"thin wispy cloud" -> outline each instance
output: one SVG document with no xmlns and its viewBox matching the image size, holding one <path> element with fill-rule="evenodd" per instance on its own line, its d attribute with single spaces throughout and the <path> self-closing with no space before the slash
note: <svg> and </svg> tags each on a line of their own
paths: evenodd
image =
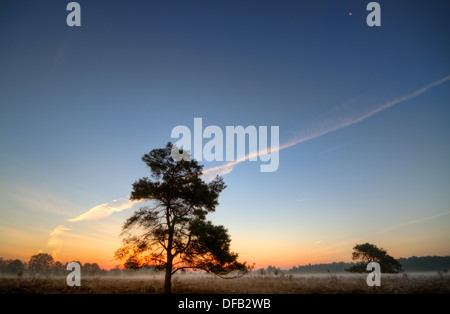
<svg viewBox="0 0 450 314">
<path fill-rule="evenodd" d="M 109 216 L 115 212 L 120 212 L 127 209 L 131 208 L 135 202 L 133 202 L 126 198 L 122 198 L 115 200 L 99 205 L 92 208 L 75 218 L 67 219 L 67 221 L 72 222 L 77 222 L 93 220 L 104 218 Z M 62 249 L 63 243 L 60 237 L 63 233 L 66 237 L 73 237 L 73 235 L 64 232 L 71 230 L 62 225 L 59 225 L 52 230 L 49 238 L 47 242 L 47 245 L 52 248 L 51 254 L 55 260 L 58 260 L 57 255 Z"/>
<path fill-rule="evenodd" d="M 410 221 L 395 225 L 385 228 L 382 229 L 376 232 L 377 233 L 382 233 L 390 231 L 396 229 L 404 227 L 410 225 L 415 224 L 426 221 L 430 220 L 446 215 L 450 214 L 450 211 L 447 211 L 436 215 L 425 217 L 418 219 Z"/>
<path fill-rule="evenodd" d="M 327 252 L 333 249 L 336 249 L 344 247 L 348 247 L 350 245 L 354 245 L 352 244 L 356 243 L 357 239 L 347 239 L 342 241 L 334 243 L 328 246 L 324 247 L 322 247 L 312 250 L 313 253 L 323 252 Z"/>
<path fill-rule="evenodd" d="M 208 182 L 213 180 L 216 176 L 221 176 L 225 175 L 229 173 L 233 170 L 235 165 L 244 161 L 246 160 L 241 160 L 243 161 L 233 161 L 223 165 L 210 168 L 204 170 L 202 175 L 202 179 Z M 248 156 L 248 155 L 244 157 L 250 158 Z"/>
<path fill-rule="evenodd" d="M 86 212 L 73 219 L 68 219 L 69 222 L 75 222 L 93 220 L 104 218 L 115 212 L 120 212 L 127 209 L 131 208 L 135 202 L 133 202 L 126 198 L 121 198 L 116 200 L 99 205 L 92 208 Z"/>
<path fill-rule="evenodd" d="M 95 229 L 91 229 L 90 231 L 76 232 L 68 232 L 63 235 L 68 241 L 79 243 L 89 243 L 89 246 L 93 247 L 94 246 L 100 249 L 101 248 L 114 247 L 120 246 L 120 240 L 117 236 L 120 232 L 120 224 L 117 226 L 111 223 L 111 227 L 107 230 L 100 228 L 96 225 Z"/>
<path fill-rule="evenodd" d="M 334 258 L 338 255 L 342 255 L 343 252 L 347 252 L 357 243 L 362 240 L 358 238 L 348 238 L 339 242 L 335 242 L 327 246 L 321 246 L 326 243 L 331 243 L 328 241 L 324 242 L 323 240 L 319 240 L 313 243 L 317 248 L 309 251 L 309 253 L 302 256 L 303 260 L 309 262 L 307 263 L 312 263 L 316 261 L 322 261 L 327 258 Z M 292 260 L 292 264 L 298 265 L 303 263 L 297 260 L 293 261 Z"/>
<path fill-rule="evenodd" d="M 442 84 L 450 80 L 450 75 L 425 86 L 409 94 L 393 100 L 358 113 L 353 113 L 348 116 L 337 117 L 324 122 L 308 131 L 303 133 L 302 135 L 272 150 L 273 151 L 285 149 L 316 138 L 350 126 L 361 122 L 382 111 L 398 104 L 412 99 L 426 92 L 431 88 Z M 230 173 L 236 165 L 250 159 L 252 157 L 256 157 L 267 154 L 267 150 L 250 153 L 239 160 L 233 161 L 217 167 L 209 168 L 204 171 L 204 180 L 212 180 L 217 175 L 221 176 Z"/>
<path fill-rule="evenodd" d="M 26 186 L 21 186 L 13 184 L 0 184 L 0 187 L 8 197 L 10 197 L 20 204 L 22 208 L 24 208 L 41 213 L 47 213 L 60 216 L 69 216 L 69 212 L 67 209 L 75 208 L 76 205 L 47 191 Z"/>
</svg>

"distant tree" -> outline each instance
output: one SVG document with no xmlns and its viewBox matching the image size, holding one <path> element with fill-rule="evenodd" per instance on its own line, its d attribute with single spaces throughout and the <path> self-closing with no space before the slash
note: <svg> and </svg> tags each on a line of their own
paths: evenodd
<svg viewBox="0 0 450 314">
<path fill-rule="evenodd" d="M 270 264 L 267 268 L 267 273 L 270 274 L 274 274 L 276 276 L 280 274 L 281 273 L 282 273 L 281 269 L 271 265 Z"/>
<path fill-rule="evenodd" d="M 139 261 L 135 258 L 131 257 L 132 258 L 127 259 L 125 263 L 124 262 L 124 267 L 126 270 L 130 270 L 132 271 L 140 269 L 142 267 Z"/>
<path fill-rule="evenodd" d="M 52 256 L 50 254 L 46 253 L 37 253 L 39 254 L 32 255 L 28 263 L 28 269 L 32 272 L 33 276 L 39 276 L 43 274 L 49 275 L 54 265 L 54 261 Z"/>
<path fill-rule="evenodd" d="M 52 269 L 52 273 L 55 275 L 65 275 L 66 273 L 66 266 L 68 266 L 63 264 L 59 261 L 57 261 L 53 263 Z"/>
<path fill-rule="evenodd" d="M 103 272 L 102 271 L 100 267 L 97 263 L 85 263 L 82 268 L 83 273 L 88 275 L 89 276 L 94 276 L 99 275 Z"/>
<path fill-rule="evenodd" d="M 428 256 L 418 257 L 414 256 L 409 258 L 400 258 L 398 262 L 401 262 L 403 268 L 407 271 L 437 271 L 446 269 L 450 269 L 450 256 Z"/>
<path fill-rule="evenodd" d="M 353 248 L 352 259 L 354 260 L 358 260 L 360 261 L 346 270 L 350 272 L 357 272 L 361 273 L 366 271 L 367 264 L 371 262 L 376 262 L 380 264 L 381 272 L 384 273 L 397 273 L 402 271 L 402 266 L 399 261 L 388 255 L 386 250 L 379 248 L 375 245 L 368 243 L 358 244 Z"/>
<path fill-rule="evenodd" d="M 6 261 L 6 265 L 5 269 L 7 273 L 14 274 L 20 277 L 21 277 L 25 269 L 25 265 L 24 264 L 21 260 L 17 259 L 13 260 L 10 260 Z"/>
<path fill-rule="evenodd" d="M 236 276 L 247 273 L 249 269 L 246 264 L 237 261 L 238 254 L 230 252 L 230 238 L 224 226 L 215 226 L 210 221 L 206 221 L 206 214 L 215 211 L 220 193 L 225 187 L 223 179 L 217 176 L 211 183 L 204 182 L 201 177 L 203 168 L 195 159 L 175 161 L 172 157 L 172 149 L 179 149 L 168 142 L 165 148 L 155 149 L 141 157 L 151 171 L 151 178 L 145 177 L 135 182 L 131 193 L 130 200 L 135 201 L 153 201 L 152 207 L 142 207 L 131 216 L 123 225 L 123 246 L 115 252 L 115 257 L 120 260 L 131 261 L 138 261 L 138 266 L 151 265 L 156 266 L 165 271 L 164 293 L 171 293 L 171 277 L 176 271 L 186 269 L 200 269 L 220 276 L 224 276 L 234 272 Z"/>
<path fill-rule="evenodd" d="M 119 265 L 115 265 L 111 270 L 110 268 L 110 273 L 116 276 L 120 275 L 121 271 L 121 266 Z"/>
</svg>

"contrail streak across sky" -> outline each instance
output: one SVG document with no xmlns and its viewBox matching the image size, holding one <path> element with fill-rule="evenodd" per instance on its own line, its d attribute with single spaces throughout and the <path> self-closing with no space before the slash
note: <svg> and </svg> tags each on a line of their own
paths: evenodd
<svg viewBox="0 0 450 314">
<path fill-rule="evenodd" d="M 427 91 L 431 88 L 442 84 L 449 80 L 450 80 L 450 75 L 425 86 L 409 94 L 380 105 L 366 113 L 363 113 L 356 117 L 347 118 L 343 118 L 328 125 L 319 128 L 307 135 L 297 138 L 277 147 L 279 148 L 273 148 L 272 151 L 285 149 L 307 141 L 330 133 L 341 129 L 361 122 L 382 111 L 400 103 L 407 101 L 420 95 Z M 256 151 L 258 152 L 253 152 L 235 161 L 231 161 L 223 165 L 206 169 L 203 173 L 204 179 L 208 181 L 213 179 L 217 175 L 221 176 L 230 173 L 236 165 L 245 161 L 251 158 L 266 154 L 266 151 Z"/>
<path fill-rule="evenodd" d="M 203 171 L 203 178 L 207 181 L 212 181 L 216 175 L 221 176 L 230 173 L 236 165 L 241 163 L 251 158 L 266 154 L 271 151 L 280 150 L 285 149 L 330 133 L 338 130 L 361 122 L 378 113 L 395 105 L 409 100 L 420 95 L 433 87 L 444 83 L 450 79 L 450 75 L 423 87 L 409 94 L 393 100 L 384 104 L 375 107 L 375 108 L 356 117 L 346 118 L 342 118 L 318 128 L 307 135 L 301 136 L 282 145 L 277 148 L 253 152 L 248 154 L 242 158 L 232 161 L 220 166 L 209 168 Z M 117 211 L 122 211 L 126 209 L 131 208 L 134 203 L 125 198 L 116 200 L 93 207 L 88 211 L 68 221 L 74 222 L 104 218 Z"/>
</svg>

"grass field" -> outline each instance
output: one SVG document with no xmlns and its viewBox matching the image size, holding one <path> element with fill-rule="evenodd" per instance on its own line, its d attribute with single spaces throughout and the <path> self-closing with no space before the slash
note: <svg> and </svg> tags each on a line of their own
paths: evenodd
<svg viewBox="0 0 450 314">
<path fill-rule="evenodd" d="M 370 294 L 374 293 L 381 294 L 450 294 L 450 276 L 434 273 L 424 275 L 386 275 L 381 277 L 381 287 L 369 287 L 366 283 L 366 274 L 359 275 L 337 274 L 282 276 L 264 276 L 250 275 L 240 278 L 227 280 L 207 275 L 183 275 L 175 276 L 172 281 L 172 293 L 177 294 Z M 33 278 L 0 278 L 0 294 L 157 294 L 162 293 L 163 277 L 158 275 L 148 275 L 150 276 L 122 277 L 111 276 L 97 277 L 86 277 L 81 279 L 81 287 L 68 287 L 65 277 L 37 279 Z"/>
</svg>

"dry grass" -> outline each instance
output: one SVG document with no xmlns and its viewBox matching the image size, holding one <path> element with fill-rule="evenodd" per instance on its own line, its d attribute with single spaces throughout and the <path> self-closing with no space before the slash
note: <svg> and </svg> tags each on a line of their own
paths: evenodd
<svg viewBox="0 0 450 314">
<path fill-rule="evenodd" d="M 226 280 L 211 276 L 186 275 L 174 276 L 172 283 L 172 292 L 176 294 L 370 294 L 374 293 L 385 294 L 392 294 L 396 293 L 403 294 L 419 293 L 434 294 L 450 294 L 450 276 L 440 276 L 435 274 L 434 276 L 383 276 L 380 287 L 369 287 L 366 283 L 366 275 L 316 275 L 294 276 L 248 276 L 236 279 Z M 71 287 L 67 286 L 65 277 L 43 279 L 21 278 L 0 278 L 0 293 L 5 294 L 135 294 L 157 294 L 162 293 L 163 280 L 162 276 L 132 277 L 107 277 L 82 278 L 81 287 Z"/>
</svg>

